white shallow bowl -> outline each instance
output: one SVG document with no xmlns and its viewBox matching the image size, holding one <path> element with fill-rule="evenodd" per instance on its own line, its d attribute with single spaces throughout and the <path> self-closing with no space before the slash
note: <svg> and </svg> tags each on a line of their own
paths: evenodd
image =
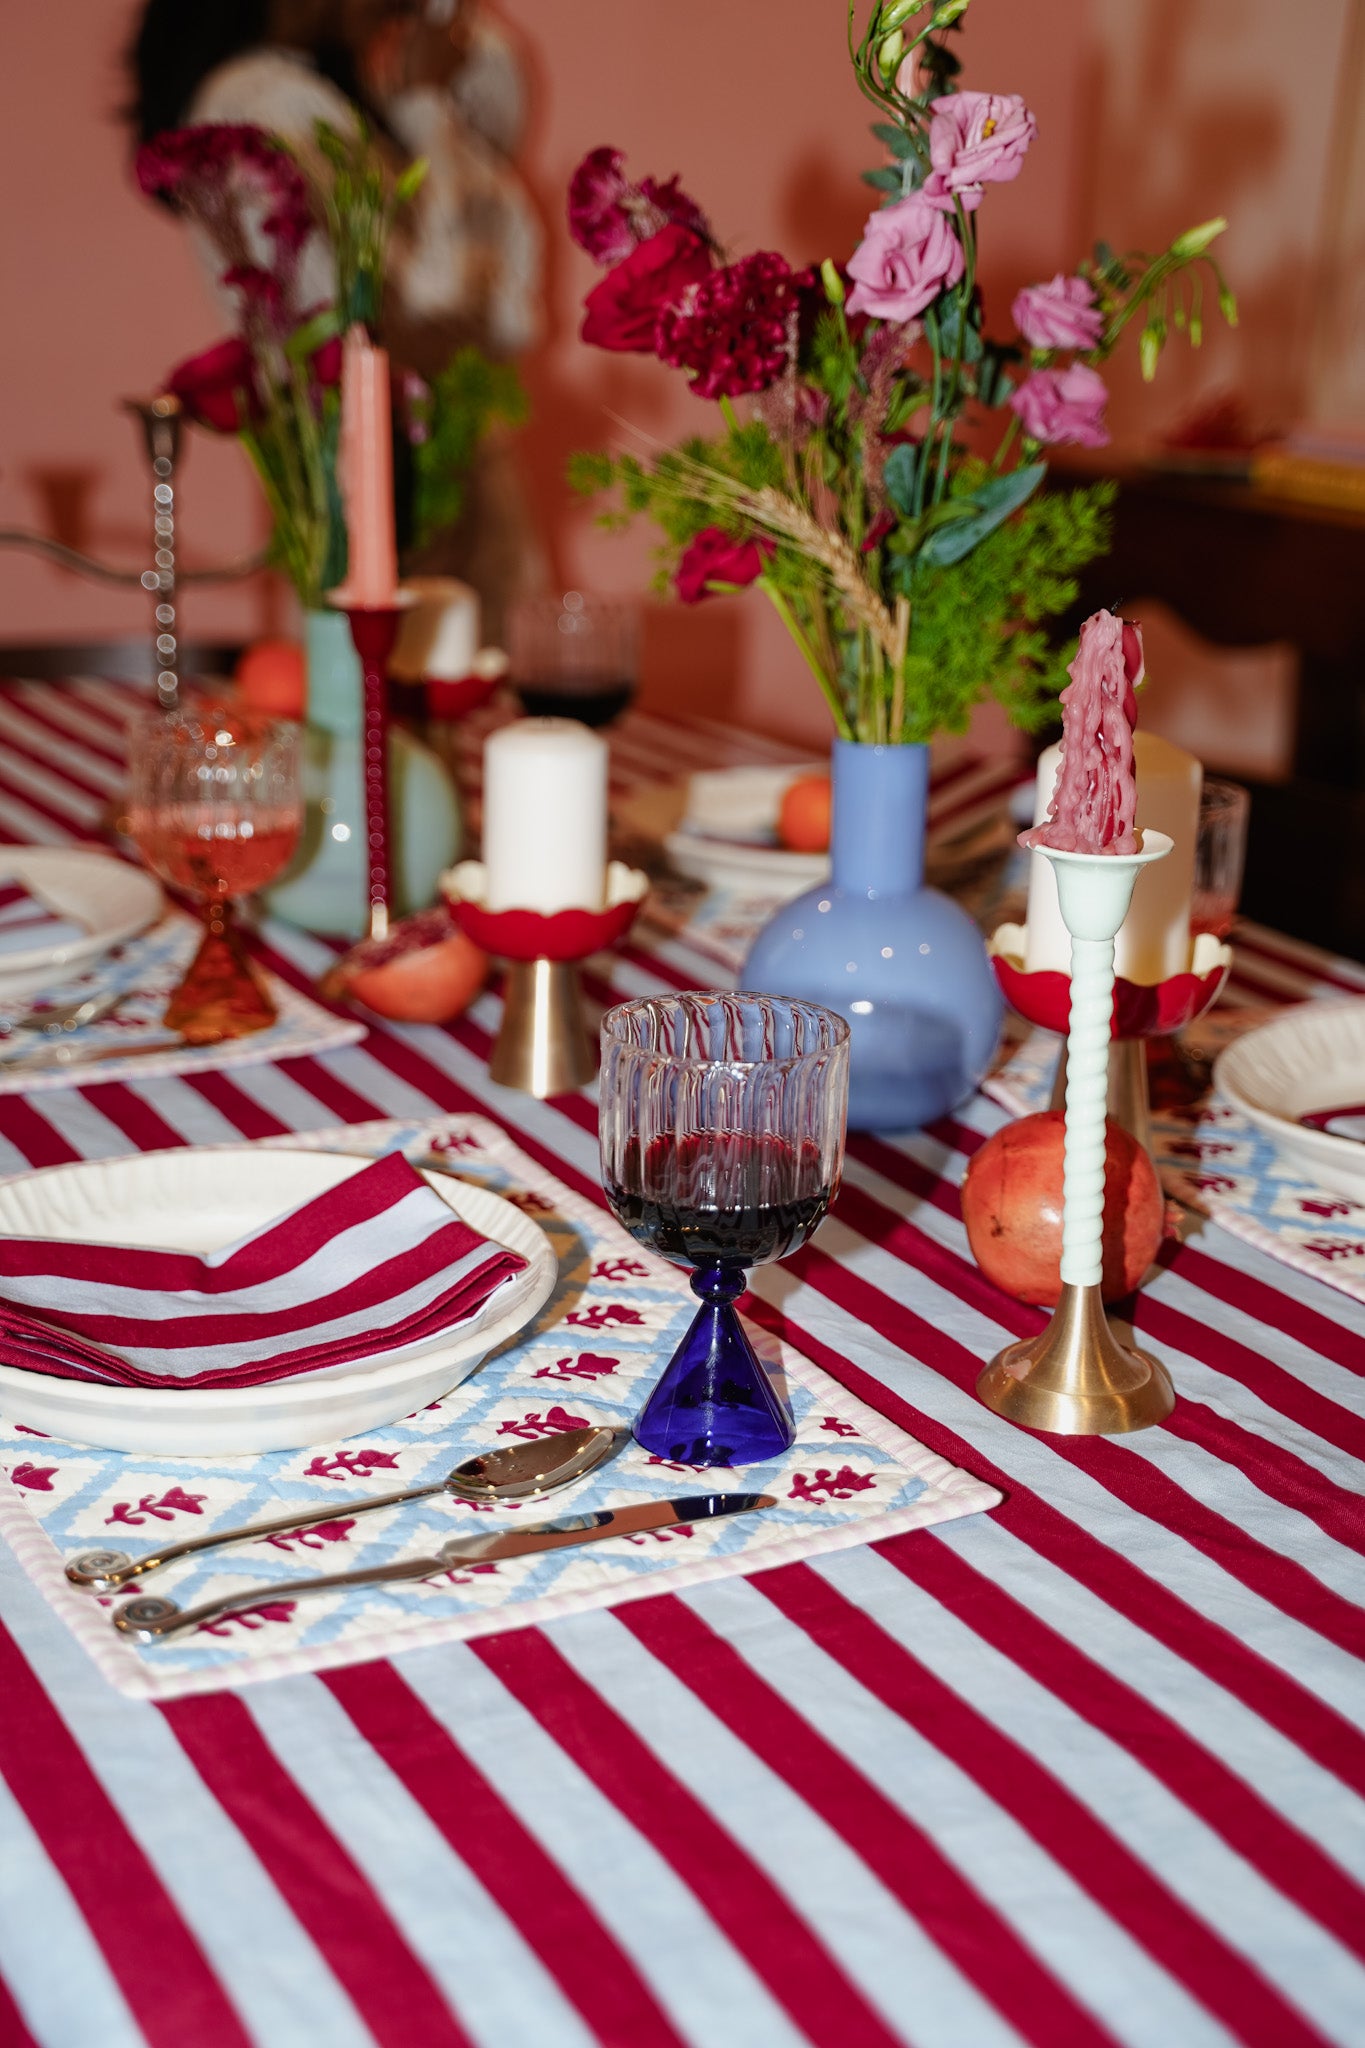
<svg viewBox="0 0 1365 2048">
<path fill-rule="evenodd" d="M 558 1266 L 545 1233 L 510 1202 L 444 1174 L 424 1171 L 424 1178 L 451 1210 L 486 1237 L 524 1256 L 528 1267 L 504 1286 L 477 1318 L 413 1351 L 364 1358 L 322 1371 L 254 1387 L 166 1390 L 96 1384 L 0 1365 L 0 1414 L 67 1442 L 151 1455 L 214 1457 L 307 1447 L 375 1429 L 442 1397 L 534 1318 L 554 1287 Z M 167 1151 L 49 1168 L 0 1185 L 0 1234 L 207 1252 L 226 1245 L 343 1181 L 370 1163 L 365 1157 L 244 1146 Z"/>
<path fill-rule="evenodd" d="M 1314 1184 L 1365 1203 L 1365 1143 L 1301 1125 L 1297 1120 L 1307 1114 L 1365 1104 L 1365 997 L 1340 1003 L 1308 1003 L 1239 1038 L 1220 1055 L 1214 1067 L 1214 1083 L 1232 1105 L 1273 1138 L 1285 1159 Z"/>
<path fill-rule="evenodd" d="M 162 889 L 153 877 L 110 855 L 92 851 L 43 847 L 17 846 L 0 849 L 0 882 L 19 881 L 32 890 L 58 915 L 74 919 L 87 927 L 85 936 L 58 945 L 37 946 L 0 955 L 0 1002 L 34 993 L 89 967 L 103 954 L 126 941 L 154 921 L 163 911 Z"/>
<path fill-rule="evenodd" d="M 669 834 L 662 843 L 672 864 L 681 874 L 714 887 L 794 896 L 824 880 L 830 873 L 829 855 L 802 853 L 763 844 L 724 840 L 682 828 Z"/>
</svg>

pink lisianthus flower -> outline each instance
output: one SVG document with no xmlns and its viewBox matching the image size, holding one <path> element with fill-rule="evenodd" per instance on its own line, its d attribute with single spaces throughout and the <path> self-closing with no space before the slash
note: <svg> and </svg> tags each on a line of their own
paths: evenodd
<svg viewBox="0 0 1365 2048">
<path fill-rule="evenodd" d="M 1028 435 L 1040 443 L 1053 445 L 1071 443 L 1094 448 L 1106 446 L 1110 438 L 1102 422 L 1108 395 L 1104 382 L 1089 366 L 1075 363 L 1064 369 L 1048 368 L 1034 369 L 1007 401 Z"/>
<path fill-rule="evenodd" d="M 718 527 L 711 526 L 700 531 L 688 545 L 680 558 L 674 580 L 679 600 L 692 605 L 714 594 L 709 586 L 713 583 L 741 586 L 751 585 L 762 573 L 776 546 L 770 539 L 757 537 L 738 541 Z"/>
<path fill-rule="evenodd" d="M 624 153 L 607 146 L 591 150 L 574 171 L 568 193 L 568 221 L 571 237 L 601 265 L 614 266 L 629 257 L 635 248 L 671 223 L 686 228 L 706 241 L 711 239 L 709 225 L 702 211 L 680 187 L 676 176 L 664 183 L 648 177 L 635 186 L 624 177 Z"/>
<path fill-rule="evenodd" d="M 1090 282 L 1078 275 L 1057 274 L 1050 282 L 1021 289 L 1012 304 L 1012 316 L 1020 332 L 1031 348 L 1089 350 L 1098 344 L 1103 327 L 1103 317 Z"/>
<path fill-rule="evenodd" d="M 951 211 L 955 196 L 969 212 L 980 204 L 986 183 L 1012 182 L 1037 131 L 1035 118 L 1019 96 L 962 91 L 933 100 L 929 137 L 932 170 L 921 188 L 925 198 L 942 210 Z"/>
<path fill-rule="evenodd" d="M 963 249 L 951 225 L 922 191 L 915 192 L 869 216 L 861 243 L 848 262 L 848 272 L 856 283 L 846 302 L 848 315 L 865 313 L 886 321 L 908 322 L 922 312 L 943 290 L 959 282 L 964 272 Z"/>
<path fill-rule="evenodd" d="M 586 298 L 582 340 L 612 351 L 652 353 L 661 316 L 693 287 L 699 286 L 712 274 L 710 247 L 690 229 L 671 224 L 637 246 L 599 281 Z"/>
<path fill-rule="evenodd" d="M 795 320 L 808 273 L 794 273 L 780 253 L 763 251 L 713 271 L 681 300 L 661 313 L 656 336 L 656 350 L 664 362 L 691 372 L 691 390 L 709 400 L 766 390 L 788 366 L 793 349 Z"/>
</svg>

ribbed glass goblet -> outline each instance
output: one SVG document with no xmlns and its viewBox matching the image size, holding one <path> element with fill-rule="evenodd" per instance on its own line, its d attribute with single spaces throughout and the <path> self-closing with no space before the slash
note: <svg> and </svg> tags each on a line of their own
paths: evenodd
<svg viewBox="0 0 1365 2048">
<path fill-rule="evenodd" d="M 696 1466 L 756 1463 L 779 1454 L 793 1441 L 794 1425 L 786 1394 L 758 1358 L 733 1309 L 750 1266 L 786 1257 L 806 1241 L 823 1218 L 840 1182 L 846 1125 L 849 1026 L 833 1012 L 811 1002 L 761 995 L 696 992 L 645 999 L 615 1007 L 603 1019 L 600 1126 L 603 1181 L 612 1211 L 637 1242 L 692 1271 L 692 1286 L 703 1304 L 635 1424 L 635 1438 L 649 1451 Z"/>
</svg>

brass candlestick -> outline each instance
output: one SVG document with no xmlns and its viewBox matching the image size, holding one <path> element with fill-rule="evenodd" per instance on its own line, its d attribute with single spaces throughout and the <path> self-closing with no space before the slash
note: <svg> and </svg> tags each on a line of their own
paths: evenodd
<svg viewBox="0 0 1365 2048">
<path fill-rule="evenodd" d="M 1106 1111 L 1114 976 L 1114 939 L 1124 919 L 1139 870 L 1172 850 L 1168 836 L 1148 830 L 1134 855 L 1073 853 L 1041 848 L 1054 867 L 1062 916 L 1072 940 L 1067 1070 L 1061 1298 L 1045 1331 L 1002 1349 L 978 1377 L 976 1390 L 982 1402 L 1018 1425 L 1061 1434 L 1121 1433 L 1161 1422 L 1174 1406 L 1174 1391 L 1164 1367 L 1150 1355 L 1120 1342 L 1108 1323 L 1101 1296 Z"/>
</svg>

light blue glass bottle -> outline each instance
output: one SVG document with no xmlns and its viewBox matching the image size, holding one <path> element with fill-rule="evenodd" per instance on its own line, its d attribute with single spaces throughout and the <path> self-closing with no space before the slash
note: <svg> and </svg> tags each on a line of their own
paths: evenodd
<svg viewBox="0 0 1365 2048">
<path fill-rule="evenodd" d="M 758 936 L 743 967 L 740 988 L 815 1000 L 848 1019 L 852 1030 L 848 1126 L 857 1130 L 901 1131 L 917 1128 L 960 1103 L 981 1080 L 996 1045 L 1003 1004 L 977 928 L 960 906 L 923 883 L 929 749 L 921 745 L 881 746 L 838 740 L 833 748 L 833 811 L 830 880 L 781 907 Z"/>
<path fill-rule="evenodd" d="M 305 819 L 298 852 L 282 879 L 262 894 L 269 912 L 306 929 L 353 940 L 369 930 L 365 891 L 365 823 L 361 765 L 362 675 L 345 614 L 330 609 L 305 612 L 308 700 L 303 752 Z M 428 907 L 436 897 L 439 876 L 458 856 L 462 830 L 457 796 L 446 769 L 434 754 L 401 725 L 390 730 L 389 781 L 395 913 L 400 916 Z"/>
</svg>

